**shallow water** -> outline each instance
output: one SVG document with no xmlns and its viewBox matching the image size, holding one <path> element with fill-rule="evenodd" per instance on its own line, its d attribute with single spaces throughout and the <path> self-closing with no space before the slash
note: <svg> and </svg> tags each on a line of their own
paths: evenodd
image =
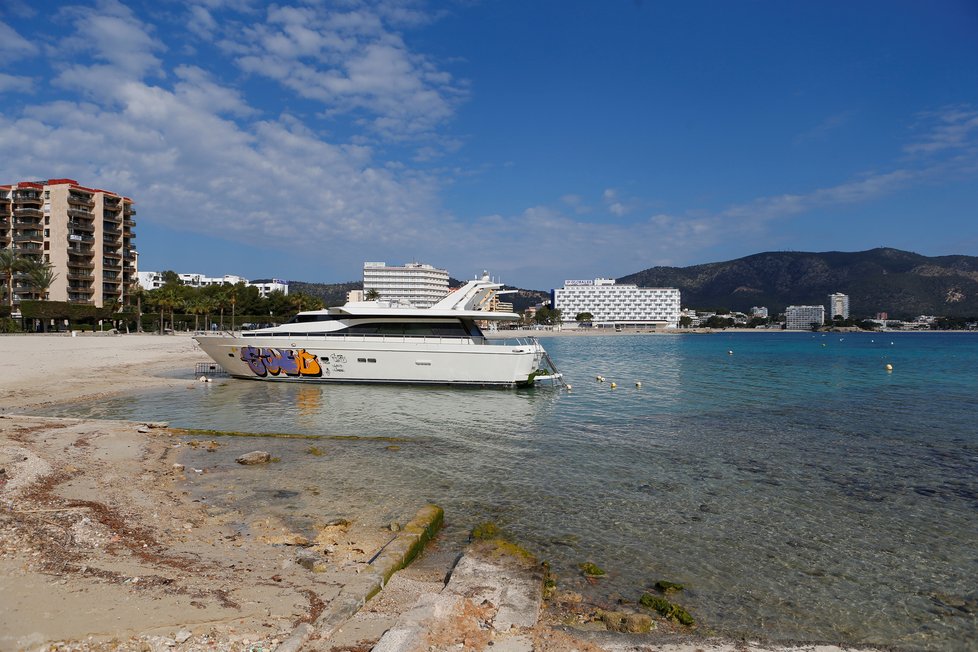
<svg viewBox="0 0 978 652">
<path fill-rule="evenodd" d="M 553 566 L 563 587 L 587 592 L 595 599 L 636 599 L 659 578 L 682 582 L 688 589 L 677 598 L 706 627 L 731 635 L 889 645 L 909 649 L 974 649 L 978 638 L 978 428 L 978 336 L 969 334 L 747 334 L 549 338 L 542 341 L 574 387 L 571 393 L 547 389 L 493 390 L 279 384 L 231 380 L 62 409 L 61 415 L 164 420 L 176 426 L 242 431 L 395 438 L 404 440 L 310 440 L 222 438 L 217 453 L 188 450 L 187 463 L 209 471 L 193 478 L 198 492 L 217 508 L 229 501 L 251 513 L 275 513 L 302 528 L 338 515 L 385 522 L 406 517 L 428 500 L 446 508 L 449 540 L 461 541 L 473 524 L 490 519 Z M 235 466 L 233 456 L 261 447 L 282 460 L 263 470 Z M 594 561 L 609 573 L 592 587 L 579 578 L 577 564 Z M 338 504 L 352 513 L 334 513 Z"/>
</svg>

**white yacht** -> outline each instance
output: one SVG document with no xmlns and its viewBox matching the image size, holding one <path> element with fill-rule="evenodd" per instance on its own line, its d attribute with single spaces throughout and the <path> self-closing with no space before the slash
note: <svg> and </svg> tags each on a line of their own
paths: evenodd
<svg viewBox="0 0 978 652">
<path fill-rule="evenodd" d="M 548 354 L 535 338 L 488 339 L 477 324 L 518 320 L 517 313 L 488 310 L 494 296 L 502 286 L 485 276 L 472 280 L 428 309 L 375 301 L 353 302 L 319 311 L 299 312 L 290 322 L 274 327 L 236 333 L 201 334 L 194 337 L 202 349 L 234 378 L 303 382 L 337 382 L 499 386 L 528 386 L 545 379 L 554 384 L 563 381 Z"/>
</svg>

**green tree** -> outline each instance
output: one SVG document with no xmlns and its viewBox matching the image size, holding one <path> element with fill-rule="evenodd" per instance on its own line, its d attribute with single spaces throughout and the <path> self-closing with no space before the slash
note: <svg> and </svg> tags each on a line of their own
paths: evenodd
<svg viewBox="0 0 978 652">
<path fill-rule="evenodd" d="M 127 296 L 131 306 L 131 300 L 136 299 L 136 327 L 137 333 L 143 332 L 142 321 L 142 301 L 146 295 L 146 291 L 137 279 L 133 279 L 128 289 Z"/>
<path fill-rule="evenodd" d="M 679 320 L 679 326 L 682 328 L 690 328 L 692 325 L 692 321 L 693 321 L 691 317 L 687 315 L 682 315 Z"/>
<path fill-rule="evenodd" d="M 173 330 L 174 326 L 174 314 L 175 310 L 181 303 L 181 299 L 177 287 L 171 284 L 165 284 L 163 287 L 155 289 L 148 293 L 148 297 L 159 311 L 160 315 L 160 334 L 163 334 L 165 326 L 165 316 L 168 311 L 170 315 L 170 329 Z"/>
<path fill-rule="evenodd" d="M 32 261 L 24 266 L 27 277 L 27 282 L 33 293 L 37 295 L 41 300 L 47 299 L 47 294 L 50 287 L 59 275 L 53 270 L 53 266 L 48 262 L 44 261 Z"/>
<path fill-rule="evenodd" d="M 371 301 L 379 299 L 381 296 L 378 290 L 371 288 L 373 289 L 367 290 L 364 296 L 366 301 Z"/>
<path fill-rule="evenodd" d="M 706 328 L 714 328 L 721 329 L 734 326 L 734 320 L 731 318 L 726 318 L 717 314 L 709 317 L 705 324 Z"/>
<path fill-rule="evenodd" d="M 580 324 L 592 322 L 594 318 L 593 313 L 584 311 L 579 313 L 575 316 L 575 320 Z"/>
<path fill-rule="evenodd" d="M 24 271 L 26 266 L 29 265 L 29 259 L 19 256 L 13 249 L 0 249 L 0 275 L 4 276 L 7 302 L 11 313 L 13 312 L 13 282 L 14 276 L 17 272 Z"/>
</svg>

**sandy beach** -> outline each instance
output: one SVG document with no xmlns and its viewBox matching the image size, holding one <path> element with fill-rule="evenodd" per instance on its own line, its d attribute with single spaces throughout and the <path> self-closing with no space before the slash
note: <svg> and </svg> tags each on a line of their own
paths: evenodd
<svg viewBox="0 0 978 652">
<path fill-rule="evenodd" d="M 167 387 L 197 391 L 194 364 L 208 360 L 190 337 L 145 335 L 89 336 L 20 335 L 0 337 L 5 372 L 0 377 L 0 650 L 331 650 L 335 652 L 410 650 L 720 650 L 817 649 L 809 645 L 790 648 L 707 639 L 662 618 L 651 621 L 652 634 L 614 632 L 615 618 L 558 589 L 552 599 L 543 602 L 540 564 L 526 561 L 508 544 L 475 545 L 464 552 L 443 548 L 436 537 L 419 559 L 399 572 L 434 534 L 442 512 L 434 506 L 401 517 L 398 524 L 360 522 L 357 514 L 317 524 L 311 532 L 295 532 L 273 518 L 226 509 L 216 511 L 194 500 L 186 486 L 187 475 L 200 471 L 180 464 L 180 453 L 189 446 L 210 446 L 157 423 L 48 418 L 23 414 L 50 405 Z"/>
</svg>

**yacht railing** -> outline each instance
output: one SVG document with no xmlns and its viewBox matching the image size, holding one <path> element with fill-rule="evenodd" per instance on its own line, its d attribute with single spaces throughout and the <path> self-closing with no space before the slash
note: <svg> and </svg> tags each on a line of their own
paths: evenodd
<svg viewBox="0 0 978 652">
<path fill-rule="evenodd" d="M 282 340 L 297 339 L 320 341 L 404 344 L 472 345 L 477 346 L 489 345 L 494 346 L 517 346 L 521 347 L 530 346 L 535 347 L 539 345 L 536 337 L 520 337 L 508 338 L 421 336 L 377 335 L 336 335 L 317 333 L 313 334 L 297 332 L 291 333 L 276 333 L 272 335 L 267 335 L 254 331 L 236 332 L 224 331 L 199 331 L 194 334 L 209 337 L 242 337 L 246 339 L 271 337 L 276 340 Z"/>
</svg>

